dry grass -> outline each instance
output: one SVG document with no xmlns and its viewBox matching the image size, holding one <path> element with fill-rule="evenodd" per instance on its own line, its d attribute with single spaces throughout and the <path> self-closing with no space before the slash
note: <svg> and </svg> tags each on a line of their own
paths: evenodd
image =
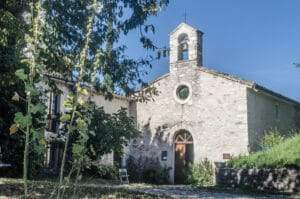
<svg viewBox="0 0 300 199">
<path fill-rule="evenodd" d="M 80 184 L 78 190 L 75 195 L 74 199 L 83 198 L 88 199 L 92 198 L 99 199 L 161 199 L 167 199 L 165 196 L 164 198 L 147 194 L 136 193 L 132 193 L 127 190 L 125 186 L 109 186 L 109 183 L 101 180 L 95 180 Z M 55 194 L 53 192 L 57 186 L 57 184 L 55 181 L 41 180 L 36 181 L 29 181 L 30 189 L 30 199 L 48 199 L 55 198 Z M 23 193 L 23 189 L 22 180 L 18 179 L 0 178 L 0 199 L 8 198 L 13 199 L 21 198 Z M 65 198 L 73 198 L 73 188 L 66 188 Z"/>
</svg>

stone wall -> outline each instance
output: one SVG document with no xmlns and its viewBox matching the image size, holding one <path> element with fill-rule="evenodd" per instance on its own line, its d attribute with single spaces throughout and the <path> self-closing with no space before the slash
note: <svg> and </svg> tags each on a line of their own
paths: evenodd
<svg viewBox="0 0 300 199">
<path fill-rule="evenodd" d="M 144 134 L 138 139 L 132 141 L 127 153 L 138 158 L 139 156 L 158 157 L 162 165 L 170 168 L 171 183 L 174 179 L 174 163 L 175 159 L 174 146 L 174 137 L 179 130 L 187 130 L 193 137 L 194 150 L 193 153 L 195 163 L 205 158 L 213 162 L 224 162 L 224 159 L 241 154 L 248 154 L 248 148 L 247 99 L 246 85 L 233 78 L 225 78 L 221 75 L 205 70 L 202 66 L 202 32 L 182 22 L 170 35 L 170 73 L 155 81 L 154 85 L 159 92 L 159 95 L 154 97 L 154 100 L 146 103 L 137 103 L 134 108 L 136 112 L 135 116 L 138 127 Z M 188 35 L 188 60 L 179 60 L 178 53 L 178 49 L 179 45 L 178 40 L 182 34 Z M 177 88 L 182 85 L 188 86 L 190 93 L 188 98 L 184 100 L 180 100 L 176 93 Z M 167 157 L 164 161 L 161 158 L 162 153 L 166 154 L 167 151 Z"/>
<path fill-rule="evenodd" d="M 173 182 L 174 168 L 174 136 L 179 130 L 184 129 L 188 131 L 192 134 L 194 141 L 194 157 L 195 163 L 207 157 L 211 161 L 222 162 L 224 153 L 236 156 L 240 154 L 248 154 L 247 103 L 246 86 L 238 82 L 234 81 L 200 70 L 195 62 L 182 62 L 173 66 L 171 73 L 165 76 L 154 83 L 160 94 L 155 97 L 155 101 L 151 101 L 146 103 L 137 103 L 136 110 L 137 126 L 143 133 L 142 137 L 133 141 L 128 153 L 138 158 L 139 156 L 158 157 L 163 165 L 170 167 L 171 182 Z M 176 88 L 182 84 L 188 85 L 190 89 L 191 95 L 184 103 L 177 99 L 176 92 Z M 167 161 L 160 160 L 162 151 L 167 151 Z"/>
<path fill-rule="evenodd" d="M 238 169 L 222 168 L 217 170 L 216 175 L 216 179 L 217 185 L 222 186 L 231 187 L 246 188 L 247 190 L 252 189 L 254 190 L 278 192 L 278 191 L 283 192 L 300 192 L 300 170 L 284 168 L 280 169 Z"/>
<path fill-rule="evenodd" d="M 268 94 L 261 91 L 255 91 L 252 89 L 247 89 L 248 128 L 249 130 L 249 143 L 251 151 L 257 151 L 259 148 L 259 143 L 262 138 L 266 132 L 273 128 L 276 128 L 284 134 L 290 133 L 294 130 L 298 130 L 300 126 L 299 121 L 300 123 L 299 110 L 300 112 L 299 105 L 296 104 Z"/>
</svg>

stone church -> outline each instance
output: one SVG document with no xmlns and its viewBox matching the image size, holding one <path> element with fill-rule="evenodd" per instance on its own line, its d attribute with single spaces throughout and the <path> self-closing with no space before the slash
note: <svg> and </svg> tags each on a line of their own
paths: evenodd
<svg viewBox="0 0 300 199">
<path fill-rule="evenodd" d="M 203 33 L 186 23 L 181 23 L 170 35 L 170 58 L 169 73 L 153 81 L 152 85 L 159 91 L 159 95 L 153 96 L 155 100 L 142 103 L 133 101 L 121 96 L 117 96 L 111 101 L 106 101 L 102 95 L 93 95 L 93 100 L 100 106 L 104 106 L 104 110 L 109 113 L 115 112 L 121 107 L 127 108 L 128 114 L 135 119 L 137 127 L 142 133 L 141 137 L 131 141 L 130 145 L 125 148 L 125 158 L 130 155 L 136 158 L 141 156 L 158 158 L 161 164 L 170 168 L 170 182 L 180 183 L 182 179 L 182 170 L 186 164 L 207 159 L 214 163 L 219 163 L 241 154 L 247 154 L 258 149 L 260 140 L 264 133 L 271 128 L 277 128 L 283 132 L 299 129 L 300 123 L 300 103 L 276 93 L 253 82 L 244 80 L 203 67 L 202 48 Z M 65 82 L 61 81 L 63 95 L 50 97 L 49 114 L 54 115 L 64 110 L 63 102 L 66 97 L 67 87 L 63 86 Z M 52 145 L 47 152 L 48 163 L 55 166 L 60 158 L 57 151 Z M 57 125 L 53 124 L 48 133 L 48 137 L 57 130 Z M 113 154 L 108 154 L 104 159 L 111 163 Z"/>
</svg>

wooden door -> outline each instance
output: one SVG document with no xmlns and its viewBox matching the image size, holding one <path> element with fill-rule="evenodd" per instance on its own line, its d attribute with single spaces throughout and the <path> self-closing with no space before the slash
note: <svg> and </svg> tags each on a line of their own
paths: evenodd
<svg viewBox="0 0 300 199">
<path fill-rule="evenodd" d="M 175 182 L 176 184 L 184 182 L 185 178 L 185 177 L 182 171 L 184 170 L 185 164 L 185 155 L 186 149 L 185 144 L 175 144 Z"/>
<path fill-rule="evenodd" d="M 177 184 L 181 184 L 186 182 L 187 174 L 186 172 L 188 168 L 189 164 L 193 162 L 194 155 L 193 148 L 193 139 L 190 133 L 186 131 L 182 131 L 178 132 L 175 138 L 175 163 L 174 182 Z"/>
</svg>

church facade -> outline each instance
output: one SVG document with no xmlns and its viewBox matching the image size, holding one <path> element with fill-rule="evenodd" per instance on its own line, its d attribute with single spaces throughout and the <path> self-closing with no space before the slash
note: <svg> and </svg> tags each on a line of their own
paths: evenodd
<svg viewBox="0 0 300 199">
<path fill-rule="evenodd" d="M 281 95 L 252 82 L 244 80 L 206 68 L 202 63 L 202 41 L 203 33 L 187 24 L 182 22 L 170 35 L 170 69 L 168 73 L 152 82 L 160 94 L 154 97 L 154 101 L 142 102 L 135 102 L 123 97 L 118 97 L 111 101 L 107 101 L 101 96 L 94 96 L 94 101 L 105 109 L 109 114 L 121 107 L 127 108 L 128 114 L 135 119 L 137 127 L 143 133 L 140 137 L 131 141 L 130 145 L 125 149 L 125 156 L 157 158 L 162 165 L 170 168 L 170 182 L 180 183 L 182 179 L 182 170 L 188 163 L 197 162 L 206 159 L 214 163 L 224 162 L 232 157 L 258 150 L 260 140 L 266 131 L 277 127 L 282 133 L 300 128 L 300 106 L 298 102 Z M 107 160 L 112 159 L 112 155 L 107 155 Z M 62 99 L 59 105 L 63 111 Z M 66 97 L 63 93 L 62 98 Z"/>
</svg>

